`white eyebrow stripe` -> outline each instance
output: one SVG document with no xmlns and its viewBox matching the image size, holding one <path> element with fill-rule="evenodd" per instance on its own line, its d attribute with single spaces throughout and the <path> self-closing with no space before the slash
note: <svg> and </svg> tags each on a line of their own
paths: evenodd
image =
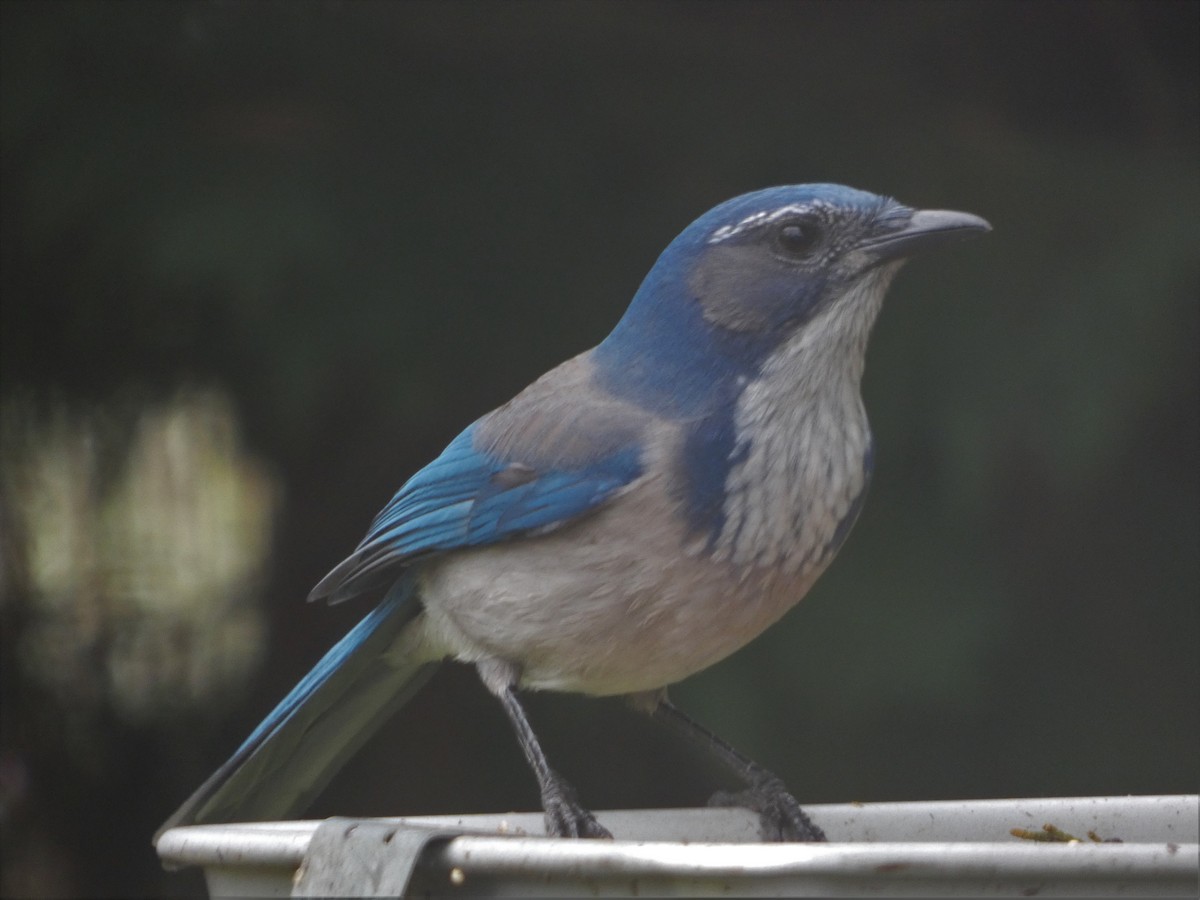
<svg viewBox="0 0 1200 900">
<path fill-rule="evenodd" d="M 818 201 L 809 203 L 797 204 L 791 204 L 772 210 L 764 210 L 756 212 L 733 224 L 723 226 L 715 230 L 706 242 L 711 244 L 723 241 L 747 230 L 776 221 L 786 216 L 808 212 L 815 208 L 829 205 Z"/>
</svg>

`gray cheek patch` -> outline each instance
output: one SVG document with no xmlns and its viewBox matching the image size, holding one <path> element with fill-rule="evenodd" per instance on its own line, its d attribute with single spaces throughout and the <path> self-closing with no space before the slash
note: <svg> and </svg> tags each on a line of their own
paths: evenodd
<svg viewBox="0 0 1200 900">
<path fill-rule="evenodd" d="M 754 333 L 770 332 L 791 320 L 800 321 L 814 310 L 823 291 L 825 279 L 811 272 L 800 272 L 772 261 L 764 265 L 764 250 L 758 246 L 730 244 L 709 247 L 696 264 L 688 280 L 689 291 L 700 303 L 706 321 L 732 331 Z"/>
<path fill-rule="evenodd" d="M 706 321 L 736 331 L 762 331 L 768 326 L 769 318 L 761 307 L 745 300 L 746 295 L 755 295 L 753 282 L 759 276 L 752 260 L 746 259 L 750 254 L 743 248 L 730 246 L 710 247 L 696 265 L 689 280 L 690 293 L 699 300 Z"/>
</svg>

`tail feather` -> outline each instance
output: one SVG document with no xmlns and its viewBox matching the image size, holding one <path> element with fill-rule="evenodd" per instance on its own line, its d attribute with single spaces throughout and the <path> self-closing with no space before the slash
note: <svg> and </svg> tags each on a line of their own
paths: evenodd
<svg viewBox="0 0 1200 900">
<path fill-rule="evenodd" d="M 419 612 L 411 578 L 404 578 L 392 588 L 379 605 L 331 649 L 262 722 L 230 758 L 160 827 L 153 840 L 174 826 L 218 822 L 281 819 L 297 815 L 315 798 L 341 767 L 390 715 L 422 686 L 436 666 L 425 661 L 385 657 L 386 652 Z"/>
</svg>

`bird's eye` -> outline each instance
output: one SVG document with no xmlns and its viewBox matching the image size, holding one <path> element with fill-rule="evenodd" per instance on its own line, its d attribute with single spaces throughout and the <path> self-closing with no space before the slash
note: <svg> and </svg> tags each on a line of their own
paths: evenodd
<svg viewBox="0 0 1200 900">
<path fill-rule="evenodd" d="M 820 230 L 815 224 L 808 222 L 800 222 L 792 221 L 781 225 L 776 231 L 776 242 L 779 248 L 785 255 L 795 258 L 801 258 L 807 255 L 817 243 L 820 237 Z"/>
</svg>

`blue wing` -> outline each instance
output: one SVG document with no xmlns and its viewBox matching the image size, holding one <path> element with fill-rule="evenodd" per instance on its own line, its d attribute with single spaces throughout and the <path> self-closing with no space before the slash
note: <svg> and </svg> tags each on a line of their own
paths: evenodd
<svg viewBox="0 0 1200 900">
<path fill-rule="evenodd" d="M 639 448 L 635 441 L 605 448 L 604 454 L 558 466 L 525 462 L 521 459 L 479 449 L 477 437 L 478 421 L 453 440 L 441 455 L 410 479 L 379 514 L 359 547 L 312 590 L 309 600 L 325 598 L 334 604 L 393 580 L 404 565 L 425 554 L 492 543 L 523 534 L 545 533 L 599 506 L 642 473 Z"/>
</svg>

